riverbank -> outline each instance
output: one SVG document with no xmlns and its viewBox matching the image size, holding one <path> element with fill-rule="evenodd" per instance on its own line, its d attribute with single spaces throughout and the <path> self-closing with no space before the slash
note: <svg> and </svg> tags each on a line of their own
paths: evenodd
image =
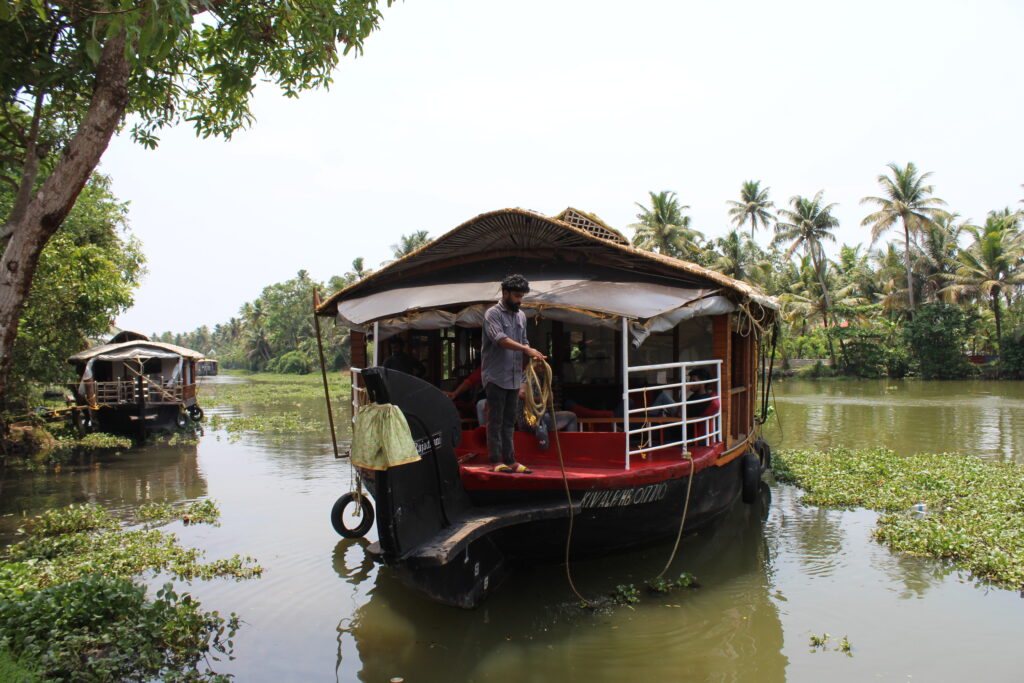
<svg viewBox="0 0 1024 683">
<path fill-rule="evenodd" d="M 874 536 L 895 550 L 947 560 L 970 572 L 976 578 L 1012 590 L 1024 590 L 1024 465 L 987 462 L 973 456 L 946 453 L 903 456 L 885 448 L 866 449 L 833 448 L 825 451 L 793 450 L 778 452 L 772 468 L 778 481 L 796 484 L 806 491 L 801 501 L 806 505 L 846 509 L 863 507 L 882 512 Z"/>
</svg>

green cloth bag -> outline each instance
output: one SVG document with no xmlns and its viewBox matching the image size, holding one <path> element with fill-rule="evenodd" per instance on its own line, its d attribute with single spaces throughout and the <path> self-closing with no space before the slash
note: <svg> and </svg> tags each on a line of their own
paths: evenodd
<svg viewBox="0 0 1024 683">
<path fill-rule="evenodd" d="M 420 460 L 406 420 L 400 408 L 391 404 L 368 404 L 358 407 L 353 428 L 353 438 L 351 452 L 351 461 L 355 466 L 379 471 Z"/>
</svg>

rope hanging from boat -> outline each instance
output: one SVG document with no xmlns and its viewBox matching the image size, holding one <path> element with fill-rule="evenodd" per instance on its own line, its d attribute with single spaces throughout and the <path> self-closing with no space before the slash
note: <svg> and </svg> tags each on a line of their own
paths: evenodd
<svg viewBox="0 0 1024 683">
<path fill-rule="evenodd" d="M 668 570 L 676 557 L 680 543 L 682 538 L 690 500 L 693 480 L 695 472 L 695 464 L 692 456 L 688 451 L 683 456 L 688 459 L 690 463 L 690 470 L 682 515 L 676 540 L 668 560 L 663 568 L 655 578 L 660 579 Z"/>
<path fill-rule="evenodd" d="M 554 418 L 555 414 L 552 387 L 552 370 L 547 362 L 542 361 L 535 364 L 543 366 L 542 377 L 538 376 L 534 361 L 527 364 L 526 373 L 526 395 L 524 412 L 535 416 L 536 420 L 540 420 L 546 410 L 550 410 L 552 417 L 552 428 L 568 509 L 568 527 L 564 553 L 566 576 L 570 589 L 579 600 L 593 609 L 599 604 L 584 597 L 577 588 L 572 577 L 570 558 L 575 516 L 575 511 L 569 486 L 562 453 L 557 422 Z M 536 393 L 547 399 L 543 402 L 536 401 Z"/>
</svg>

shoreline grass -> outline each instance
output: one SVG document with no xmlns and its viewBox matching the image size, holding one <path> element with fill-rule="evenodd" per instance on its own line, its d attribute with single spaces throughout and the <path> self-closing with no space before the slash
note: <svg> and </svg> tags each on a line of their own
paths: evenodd
<svg viewBox="0 0 1024 683">
<path fill-rule="evenodd" d="M 974 456 L 944 453 L 903 456 L 885 448 L 863 449 L 832 448 L 826 451 L 788 450 L 778 453 L 772 466 L 777 480 L 797 485 L 806 491 L 800 502 L 806 505 L 847 509 L 863 507 L 882 512 L 873 536 L 898 551 L 949 560 L 956 566 L 972 573 L 974 577 L 1011 590 L 1024 591 L 1024 465 L 988 462 Z"/>
</svg>

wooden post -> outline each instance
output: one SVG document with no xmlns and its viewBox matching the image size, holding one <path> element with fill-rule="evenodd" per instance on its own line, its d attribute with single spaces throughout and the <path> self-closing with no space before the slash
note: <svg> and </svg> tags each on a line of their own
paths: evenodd
<svg viewBox="0 0 1024 683">
<path fill-rule="evenodd" d="M 730 314 L 712 316 L 713 354 L 714 358 L 722 361 L 721 370 L 721 379 L 722 395 L 720 399 L 722 408 L 723 438 L 727 448 L 731 445 L 733 438 L 733 426 L 731 393 L 732 385 L 731 334 Z"/>
<path fill-rule="evenodd" d="M 140 441 L 145 441 L 146 428 L 145 427 L 145 415 L 146 401 L 144 393 L 145 386 L 144 385 L 143 375 L 140 373 L 136 378 L 136 396 L 137 408 L 138 430 L 138 437 Z"/>
<path fill-rule="evenodd" d="M 334 421 L 325 361 L 323 350 L 321 330 L 319 320 L 316 310 L 320 303 L 317 289 L 313 288 L 313 313 L 323 384 L 334 455 L 336 459 L 340 457 L 336 436 Z"/>
</svg>

